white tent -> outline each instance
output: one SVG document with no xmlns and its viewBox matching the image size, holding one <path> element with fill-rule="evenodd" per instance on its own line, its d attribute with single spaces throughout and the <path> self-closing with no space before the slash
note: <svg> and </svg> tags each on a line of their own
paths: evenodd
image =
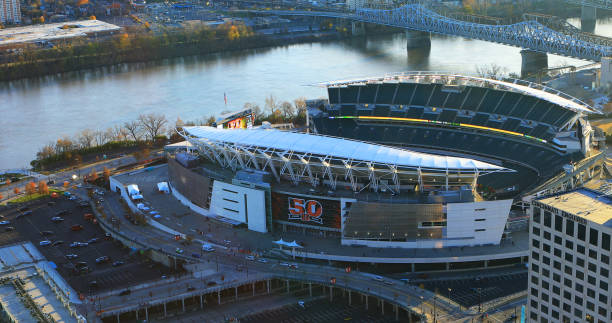
<svg viewBox="0 0 612 323">
<path fill-rule="evenodd" d="M 167 182 L 161 182 L 157 183 L 158 192 L 162 192 L 167 194 L 171 191 L 169 191 L 169 187 Z"/>
<path fill-rule="evenodd" d="M 294 241 L 286 244 L 288 247 L 297 248 L 303 248 L 303 247 L 299 245 L 296 241 L 295 239 Z"/>
<path fill-rule="evenodd" d="M 139 195 L 140 193 L 139 187 L 135 184 L 129 184 L 131 185 L 127 185 L 127 187 L 128 195 L 132 196 L 135 195 Z"/>
</svg>

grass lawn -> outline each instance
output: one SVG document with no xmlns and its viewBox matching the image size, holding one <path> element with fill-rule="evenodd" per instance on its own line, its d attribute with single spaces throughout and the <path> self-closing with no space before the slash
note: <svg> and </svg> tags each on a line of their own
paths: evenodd
<svg viewBox="0 0 612 323">
<path fill-rule="evenodd" d="M 13 199 L 7 202 L 9 204 L 14 204 L 27 202 L 38 199 L 44 197 L 49 196 L 49 194 L 54 192 L 59 193 L 57 194 L 62 194 L 62 191 L 55 189 L 50 189 L 48 194 L 45 194 L 35 193 L 31 195 L 24 195 L 15 199 Z"/>
</svg>

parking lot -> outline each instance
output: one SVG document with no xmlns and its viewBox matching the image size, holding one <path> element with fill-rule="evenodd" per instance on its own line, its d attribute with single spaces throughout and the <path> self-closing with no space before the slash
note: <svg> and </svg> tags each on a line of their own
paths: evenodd
<svg viewBox="0 0 612 323">
<path fill-rule="evenodd" d="M 79 200 L 70 200 L 65 196 L 42 199 L 28 205 L 26 210 L 21 207 L 10 208 L 1 212 L 1 220 L 10 222 L 0 226 L 0 246 L 20 241 L 31 241 L 48 260 L 56 263 L 58 271 L 75 290 L 86 295 L 98 291 L 119 288 L 124 288 L 130 285 L 150 280 L 158 279 L 163 275 L 169 275 L 169 269 L 161 265 L 154 263 L 140 255 L 138 251 L 123 247 L 119 242 L 107 237 L 101 228 L 92 219 L 85 219 L 85 214 L 92 213 L 91 207 L 79 206 Z M 105 261 L 98 263 L 96 259 L 105 256 L 109 258 Z M 63 220 L 52 221 L 51 218 L 60 216 Z M 82 242 L 81 246 L 70 246 L 75 242 Z M 41 241 L 50 241 L 45 245 L 41 245 Z"/>
</svg>

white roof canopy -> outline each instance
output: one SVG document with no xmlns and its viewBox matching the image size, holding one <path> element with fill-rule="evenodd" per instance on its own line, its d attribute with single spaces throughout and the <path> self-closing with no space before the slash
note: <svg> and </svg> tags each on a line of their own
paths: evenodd
<svg viewBox="0 0 612 323">
<path fill-rule="evenodd" d="M 352 140 L 311 134 L 271 130 L 255 129 L 245 130 L 241 129 L 227 130 L 201 126 L 183 127 L 186 133 L 203 141 L 221 142 L 253 147 L 266 147 L 276 150 L 288 151 L 297 154 L 313 154 L 325 156 L 331 156 L 348 160 L 369 162 L 377 164 L 395 165 L 399 167 L 420 167 L 430 169 L 446 169 L 463 170 L 468 172 L 478 170 L 495 171 L 508 170 L 503 167 L 467 158 L 453 157 L 429 154 Z"/>
</svg>

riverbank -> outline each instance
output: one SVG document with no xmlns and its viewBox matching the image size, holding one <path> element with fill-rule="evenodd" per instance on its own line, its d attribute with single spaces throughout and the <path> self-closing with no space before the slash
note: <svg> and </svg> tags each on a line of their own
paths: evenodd
<svg viewBox="0 0 612 323">
<path fill-rule="evenodd" d="M 0 65 L 0 82 L 4 82 L 97 68 L 129 63 L 146 63 L 170 58 L 183 57 L 244 50 L 341 39 L 350 37 L 337 32 L 312 32 L 300 34 L 289 34 L 269 35 L 251 34 L 244 37 L 215 37 L 208 31 L 194 31 L 155 36 L 145 35 L 128 36 L 126 33 L 110 41 L 89 44 L 76 47 L 57 48 L 39 53 L 24 53 L 18 61 Z"/>
</svg>

